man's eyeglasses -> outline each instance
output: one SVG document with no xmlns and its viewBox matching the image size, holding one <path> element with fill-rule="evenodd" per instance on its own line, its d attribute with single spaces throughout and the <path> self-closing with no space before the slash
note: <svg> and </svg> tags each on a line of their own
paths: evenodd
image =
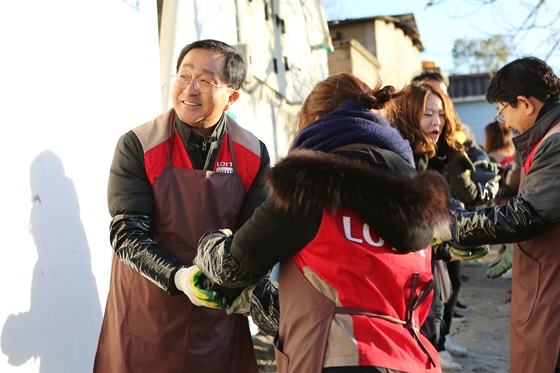
<svg viewBox="0 0 560 373">
<path fill-rule="evenodd" d="M 195 90 L 201 93 L 206 93 L 210 92 L 214 88 L 225 88 L 229 86 L 223 85 L 218 85 L 210 82 L 204 79 L 193 79 L 185 75 L 173 75 L 172 77 L 174 80 L 174 86 L 181 89 L 185 89 L 192 81 Z"/>
<path fill-rule="evenodd" d="M 508 102 L 495 116 L 495 120 L 503 124 L 504 122 L 505 124 L 505 119 L 502 114 L 505 109 L 505 108 L 509 106 L 509 104 Z"/>
</svg>

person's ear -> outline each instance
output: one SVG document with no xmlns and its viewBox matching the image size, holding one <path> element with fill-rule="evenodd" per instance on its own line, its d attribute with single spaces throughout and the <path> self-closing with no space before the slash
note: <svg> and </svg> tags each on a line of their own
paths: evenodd
<svg viewBox="0 0 560 373">
<path fill-rule="evenodd" d="M 517 95 L 518 107 L 519 107 L 523 108 L 521 109 L 525 111 L 525 114 L 529 116 L 534 114 L 535 113 L 537 109 L 533 100 L 531 97 L 528 97 L 519 95 L 518 97 Z"/>
<path fill-rule="evenodd" d="M 227 111 L 239 97 L 240 96 L 238 91 L 236 90 L 232 90 L 232 92 L 228 97 L 228 104 L 227 102 L 225 109 L 224 107 L 224 111 Z"/>
</svg>

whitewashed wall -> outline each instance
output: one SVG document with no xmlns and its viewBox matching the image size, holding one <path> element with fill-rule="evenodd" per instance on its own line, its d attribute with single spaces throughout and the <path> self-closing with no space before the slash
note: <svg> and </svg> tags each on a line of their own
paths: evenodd
<svg viewBox="0 0 560 373">
<path fill-rule="evenodd" d="M 17 372 L 91 372 L 93 359 L 108 288 L 111 251 L 108 236 L 109 217 L 106 201 L 107 178 L 116 140 L 125 131 L 155 116 L 160 110 L 159 58 L 156 2 L 151 0 L 23 0 L 0 2 L 0 103 L 2 182 L 0 224 L 2 247 L 0 266 L 1 301 L 0 306 L 0 372 Z"/>
<path fill-rule="evenodd" d="M 161 46 L 158 42 L 157 8 L 154 0 L 19 0 L 0 2 L 0 122 L 2 126 L 2 191 L 0 195 L 0 232 L 3 250 L 0 262 L 0 372 L 90 373 L 109 285 L 111 252 L 108 235 L 109 217 L 106 200 L 106 191 L 110 165 L 117 140 L 126 131 L 151 119 L 170 106 L 168 85 L 180 49 L 189 42 L 204 38 L 216 38 L 232 44 L 249 44 L 254 52 L 256 82 L 232 108 L 231 115 L 262 139 L 269 147 L 273 161 L 286 153 L 301 102 L 317 82 L 327 75 L 326 51 L 310 47 L 324 42 L 325 21 L 319 1 L 274 0 L 274 11 L 287 21 L 287 34 L 278 35 L 263 15 L 264 0 L 166 0 L 162 19 Z M 281 77 L 271 73 L 269 64 L 272 52 L 290 57 L 290 71 Z"/>
</svg>

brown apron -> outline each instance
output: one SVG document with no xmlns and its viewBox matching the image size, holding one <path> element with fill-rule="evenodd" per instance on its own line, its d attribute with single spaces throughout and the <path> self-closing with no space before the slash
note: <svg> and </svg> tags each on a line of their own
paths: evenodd
<svg viewBox="0 0 560 373">
<path fill-rule="evenodd" d="M 105 352 L 98 352 L 96 359 L 96 372 L 109 373 L 173 372 L 204 373 L 258 373 L 247 317 L 239 315 L 227 315 L 225 311 L 193 306 L 185 295 L 171 296 L 124 264 L 114 256 L 111 289 L 108 299 L 105 324 L 108 330 L 108 335 L 101 334 L 100 346 Z M 245 194 L 245 188 L 237 169 L 234 155 L 233 160 L 234 174 L 229 174 L 200 170 L 178 169 L 171 167 L 171 145 L 168 165 L 153 186 L 155 210 L 154 221 L 154 238 L 167 253 L 179 259 L 187 266 L 192 265 L 199 239 L 203 233 L 222 228 L 234 228 Z M 116 333 L 111 333 L 111 329 L 121 329 Z"/>
<path fill-rule="evenodd" d="M 511 311 L 510 320 L 510 337 L 511 373 L 537 372 L 550 373 L 554 372 L 560 350 L 560 273 L 559 268 L 560 238 L 560 222 L 548 226 L 545 231 L 529 240 L 515 244 L 513 263 Z M 522 185 L 526 175 L 525 168 L 521 167 L 520 185 Z M 545 137 L 559 132 L 553 128 Z"/>
<path fill-rule="evenodd" d="M 435 360 L 429 353 L 418 336 L 419 328 L 414 322 L 414 311 L 428 296 L 433 288 L 433 280 L 427 283 L 418 297 L 414 297 L 418 276 L 414 275 L 412 287 L 407 309 L 407 321 L 399 320 L 388 316 L 375 314 L 364 310 L 340 307 L 319 292 L 302 274 L 293 260 L 289 258 L 280 264 L 280 270 L 279 283 L 280 289 L 298 289 L 297 294 L 289 291 L 279 291 L 279 299 L 281 320 L 278 332 L 274 340 L 275 355 L 279 373 L 320 373 L 323 368 L 323 363 L 332 320 L 335 314 L 357 314 L 380 318 L 400 324 L 407 328 L 422 350 L 428 357 L 433 366 L 437 366 Z M 297 322 L 285 322 L 285 320 L 297 320 Z M 313 310 L 313 314 L 309 315 L 309 310 Z"/>
</svg>

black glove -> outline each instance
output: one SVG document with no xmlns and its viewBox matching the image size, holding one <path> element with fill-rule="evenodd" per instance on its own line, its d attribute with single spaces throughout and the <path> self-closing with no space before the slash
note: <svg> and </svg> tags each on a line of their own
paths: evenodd
<svg viewBox="0 0 560 373">
<path fill-rule="evenodd" d="M 482 160 L 474 163 L 475 170 L 472 173 L 471 178 L 474 182 L 481 183 L 486 183 L 490 181 L 496 182 L 497 184 L 500 178 L 499 173 L 499 169 L 498 164 L 488 161 Z"/>
<path fill-rule="evenodd" d="M 485 256 L 489 253 L 489 247 L 486 245 L 475 247 L 463 247 L 455 242 L 451 241 L 448 241 L 443 243 L 432 246 L 432 254 L 434 259 L 447 261 L 447 262 L 455 260 L 462 260 L 463 261 L 481 258 Z"/>
</svg>

